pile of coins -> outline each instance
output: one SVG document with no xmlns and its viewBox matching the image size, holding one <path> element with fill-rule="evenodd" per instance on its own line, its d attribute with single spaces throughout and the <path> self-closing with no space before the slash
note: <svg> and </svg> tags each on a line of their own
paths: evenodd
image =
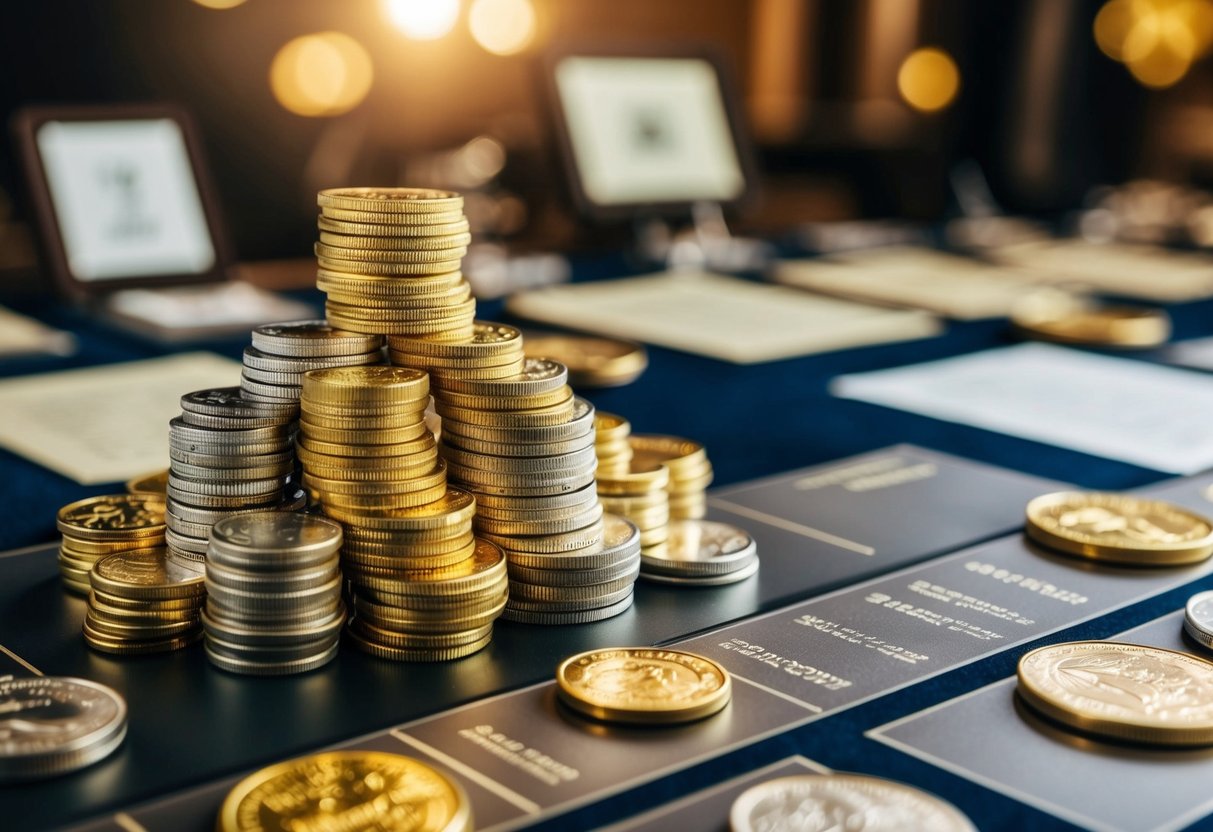
<svg viewBox="0 0 1213 832">
<path fill-rule="evenodd" d="M 594 419 L 596 456 L 598 460 L 597 477 L 610 477 L 620 474 L 625 474 L 629 471 L 633 453 L 629 440 L 631 429 L 630 422 L 619 415 L 598 411 Z"/>
<path fill-rule="evenodd" d="M 180 560 L 202 562 L 205 558 L 210 530 L 215 522 L 235 512 L 266 509 L 295 510 L 302 507 L 306 499 L 290 485 L 295 466 L 294 439 L 298 405 L 293 401 L 252 401 L 237 387 L 195 391 L 181 397 L 182 414 L 170 421 L 170 469 L 167 487 L 167 524 L 166 541 L 170 555 Z"/>
<path fill-rule="evenodd" d="M 446 491 L 446 472 L 436 450 L 436 443 L 425 424 L 424 412 L 429 400 L 429 380 L 424 372 L 391 366 L 367 366 L 313 370 L 304 375 L 298 454 L 305 487 L 325 506 L 353 511 L 411 507 L 439 500 Z"/>
<path fill-rule="evenodd" d="M 321 191 L 318 196 L 320 240 L 315 247 L 319 267 L 317 286 L 327 294 L 326 317 L 331 324 L 350 331 L 378 334 L 390 333 L 437 341 L 464 341 L 471 337 L 476 303 L 459 267 L 471 238 L 461 196 L 452 192 L 402 188 L 348 188 Z"/>
<path fill-rule="evenodd" d="M 71 503 L 60 509 L 57 515 L 57 528 L 63 535 L 58 557 L 59 569 L 66 590 L 85 596 L 90 590 L 89 573 L 98 560 L 118 552 L 132 552 L 138 555 L 151 555 L 162 550 L 165 543 L 165 503 L 163 497 L 143 494 L 120 494 L 94 497 Z"/>
<path fill-rule="evenodd" d="M 627 724 L 674 725 L 703 719 L 719 712 L 730 702 L 732 690 L 730 673 L 722 666 L 704 656 L 673 649 L 637 647 L 594 650 L 571 656 L 558 666 L 556 676 L 558 698 L 565 706 L 579 714 L 603 721 Z"/>
<path fill-rule="evenodd" d="M 98 651 L 122 655 L 143 654 L 176 650 L 197 642 L 202 636 L 201 609 L 206 597 L 201 566 L 169 559 L 161 548 L 154 553 L 123 552 L 105 557 L 96 563 L 90 574 L 91 589 L 83 630 L 86 643 Z"/>
<path fill-rule="evenodd" d="M 647 353 L 642 345 L 635 342 L 600 336 L 576 335 L 564 333 L 528 333 L 526 337 L 526 353 L 528 357 L 547 358 L 558 361 L 568 366 L 570 383 L 578 387 L 602 388 L 626 385 L 639 377 L 648 366 Z"/>
<path fill-rule="evenodd" d="M 275 512 L 255 512 L 227 518 L 214 525 L 208 550 L 205 579 L 208 598 L 202 620 L 205 630 L 205 650 L 211 662 L 225 671 L 254 675 L 282 675 L 304 672 L 323 666 L 336 656 L 346 611 L 342 598 L 338 553 L 343 539 L 340 525 L 316 516 Z"/>
<path fill-rule="evenodd" d="M 6 731 L 0 750 L 0 783 L 7 784 L 49 777 L 77 770 L 102 760 L 118 748 L 127 734 L 128 712 L 124 699 L 109 687 L 87 680 L 68 677 L 39 677 L 0 678 L 0 714 L 18 714 L 23 727 L 14 726 Z"/>
<path fill-rule="evenodd" d="M 640 576 L 651 582 L 692 587 L 706 587 L 730 584 L 744 580 L 757 573 L 759 566 L 757 544 L 750 535 L 743 530 L 730 524 L 704 520 L 673 520 L 668 525 L 669 535 L 666 546 L 660 555 L 641 555 Z"/>
<path fill-rule="evenodd" d="M 670 477 L 670 469 L 659 463 L 651 463 L 643 467 L 631 462 L 627 472 L 616 472 L 611 476 L 597 476 L 597 494 L 606 510 L 627 518 L 638 527 L 643 555 L 653 557 L 662 557 L 668 547 L 669 500 L 667 488 Z"/>
<path fill-rule="evenodd" d="M 641 471 L 660 463 L 670 469 L 670 474 L 667 489 L 669 500 L 669 518 L 674 519 L 700 519 L 706 515 L 706 501 L 705 490 L 712 481 L 714 473 L 702 444 L 694 441 L 672 436 L 632 434 L 627 439 L 632 452 L 631 464 Z"/>
<path fill-rule="evenodd" d="M 241 388 L 246 399 L 277 404 L 298 403 L 301 394 L 303 373 L 311 370 L 345 366 L 375 365 L 383 362 L 383 338 L 377 335 L 339 330 L 324 321 L 313 320 L 259 326 L 252 331 L 252 345 L 244 349 Z"/>
</svg>

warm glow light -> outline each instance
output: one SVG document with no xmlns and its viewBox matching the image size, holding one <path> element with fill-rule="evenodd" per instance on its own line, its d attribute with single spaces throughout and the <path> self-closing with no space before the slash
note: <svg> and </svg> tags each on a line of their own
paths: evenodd
<svg viewBox="0 0 1213 832">
<path fill-rule="evenodd" d="M 278 102 L 289 111 L 304 116 L 332 116 L 346 112 L 363 101 L 370 89 L 373 78 L 372 61 L 366 50 L 350 36 L 337 32 L 323 32 L 296 38 L 282 47 L 273 60 L 270 71 L 270 86 Z"/>
<path fill-rule="evenodd" d="M 903 98 L 911 107 L 924 112 L 934 112 L 946 107 L 955 99 L 960 87 L 960 75 L 956 64 L 949 54 L 937 48 L 923 48 L 913 51 L 903 62 L 898 73 L 898 89 Z"/>
<path fill-rule="evenodd" d="M 536 28 L 536 15 L 531 0 L 474 0 L 469 13 L 469 26 L 474 40 L 487 51 L 499 55 L 512 55 L 526 49 L 534 39 Z"/>
<path fill-rule="evenodd" d="M 384 0 L 384 7 L 389 19 L 402 32 L 409 37 L 418 40 L 430 40 L 439 38 L 450 32 L 458 19 L 460 8 L 460 0 Z"/>
<path fill-rule="evenodd" d="M 1163 88 L 1175 84 L 1185 76 L 1193 63 L 1213 48 L 1213 4 L 1206 0 L 1109 0 L 1097 14 L 1093 28 L 1095 39 L 1100 49 L 1112 59 L 1125 63 L 1132 75 L 1145 86 Z"/>
<path fill-rule="evenodd" d="M 240 5 L 247 0 L 193 0 L 197 4 L 208 8 L 221 10 L 233 8 Z"/>
</svg>

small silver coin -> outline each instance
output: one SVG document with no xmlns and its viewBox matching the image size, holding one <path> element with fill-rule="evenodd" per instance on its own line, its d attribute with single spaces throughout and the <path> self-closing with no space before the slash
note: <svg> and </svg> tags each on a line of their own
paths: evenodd
<svg viewBox="0 0 1213 832">
<path fill-rule="evenodd" d="M 272 324 L 256 327 L 251 334 L 252 345 L 265 354 L 289 357 L 322 357 L 363 354 L 381 349 L 384 342 L 383 336 L 339 330 L 322 320 L 312 320 Z"/>
<path fill-rule="evenodd" d="M 66 677 L 0 679 L 0 782 L 12 782 L 51 776 L 75 770 L 99 761 L 115 750 L 125 737 L 127 724 L 127 706 L 122 697 L 110 688 L 90 681 Z"/>
<path fill-rule="evenodd" d="M 757 547 L 752 537 L 743 530 L 730 524 L 705 520 L 675 520 L 668 523 L 667 545 L 660 556 L 645 555 L 642 561 L 646 572 L 650 571 L 679 576 L 700 576 L 721 575 L 737 571 L 749 565 L 756 556 Z"/>
<path fill-rule="evenodd" d="M 1213 650 L 1213 591 L 1205 591 L 1192 596 L 1186 604 L 1185 611 L 1184 629 L 1196 642 L 1209 649 Z"/>
<path fill-rule="evenodd" d="M 648 582 L 690 587 L 711 587 L 727 585 L 743 581 L 758 573 L 760 563 L 755 554 L 751 563 L 743 568 L 731 573 L 694 577 L 663 574 L 646 571 L 643 566 L 640 573 L 640 578 Z"/>
<path fill-rule="evenodd" d="M 624 613 L 632 606 L 634 596 L 630 594 L 616 602 L 607 606 L 577 611 L 529 611 L 509 608 L 508 604 L 500 616 L 504 620 L 520 623 L 540 625 L 566 625 L 592 623 L 608 619 Z"/>
<path fill-rule="evenodd" d="M 255 402 L 244 397 L 239 386 L 194 391 L 183 396 L 180 401 L 183 411 L 194 414 L 218 417 L 245 418 L 256 418 L 277 417 L 288 420 L 297 414 L 297 405 L 291 404 L 274 405 L 262 402 Z"/>
</svg>

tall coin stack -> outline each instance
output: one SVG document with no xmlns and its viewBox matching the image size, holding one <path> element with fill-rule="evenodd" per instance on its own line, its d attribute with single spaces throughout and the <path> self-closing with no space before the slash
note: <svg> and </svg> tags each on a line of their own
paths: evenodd
<svg viewBox="0 0 1213 832">
<path fill-rule="evenodd" d="M 207 608 L 202 616 L 206 653 L 213 664 L 227 671 L 252 675 L 282 675 L 305 672 L 322 666 L 335 658 L 345 617 L 338 555 L 342 540 L 342 529 L 337 523 L 315 516 L 274 512 L 257 512 L 226 518 L 213 527 L 206 563 Z"/>
<path fill-rule="evenodd" d="M 255 509 L 301 509 L 303 501 L 289 482 L 295 463 L 294 440 L 297 403 L 291 402 L 274 403 L 249 400 L 238 387 L 197 391 L 181 397 L 182 415 L 170 421 L 170 470 L 167 488 L 166 541 L 171 558 L 200 562 L 205 559 L 210 530 L 215 522 L 233 513 Z"/>
<path fill-rule="evenodd" d="M 598 477 L 608 477 L 618 473 L 626 473 L 629 469 L 633 453 L 629 440 L 631 424 L 622 417 L 614 414 L 598 411 L 594 419 L 596 453 L 598 460 Z"/>
<path fill-rule="evenodd" d="M 181 563 L 168 559 L 164 550 L 160 549 L 149 555 L 131 551 L 110 555 L 97 562 L 90 573 L 91 590 L 83 630 L 86 642 L 95 650 L 118 655 L 132 655 L 176 650 L 197 642 L 202 636 L 200 613 L 205 597 L 201 564 Z"/>
<path fill-rule="evenodd" d="M 57 527 L 63 537 L 58 557 L 60 573 L 65 589 L 84 596 L 90 591 L 89 574 L 99 559 L 120 552 L 130 552 L 142 556 L 150 556 L 162 550 L 165 542 L 165 503 L 163 497 L 151 495 L 122 494 L 93 497 L 74 502 L 61 508 L 57 515 Z"/>
<path fill-rule="evenodd" d="M 252 345 L 244 349 L 241 387 L 244 397 L 251 400 L 283 405 L 289 403 L 297 404 L 301 394 L 303 373 L 310 370 L 344 366 L 381 364 L 383 360 L 382 352 L 383 340 L 381 336 L 338 330 L 323 321 L 299 321 L 259 326 L 252 331 Z"/>
<path fill-rule="evenodd" d="M 452 192 L 403 188 L 348 188 L 321 191 L 318 195 L 320 238 L 314 249 L 318 259 L 318 287 L 327 294 L 326 317 L 333 326 L 352 331 L 375 334 L 397 334 L 437 341 L 458 342 L 471 338 L 476 305 L 469 286 L 459 269 L 471 238 L 461 196 Z"/>
<path fill-rule="evenodd" d="M 633 434 L 627 440 L 632 451 L 632 464 L 641 470 L 656 464 L 665 465 L 670 471 L 667 489 L 669 500 L 669 516 L 671 520 L 692 519 L 702 519 L 707 513 L 705 490 L 712 481 L 714 474 L 703 445 L 695 441 L 673 436 Z"/>
</svg>

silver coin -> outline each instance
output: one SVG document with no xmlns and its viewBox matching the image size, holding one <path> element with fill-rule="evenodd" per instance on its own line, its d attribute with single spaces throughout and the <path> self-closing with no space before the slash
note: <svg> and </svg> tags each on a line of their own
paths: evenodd
<svg viewBox="0 0 1213 832">
<path fill-rule="evenodd" d="M 172 529 L 166 528 L 165 533 L 165 545 L 179 552 L 191 553 L 198 557 L 205 556 L 208 542 L 206 537 L 193 537 L 179 533 Z"/>
<path fill-rule="evenodd" d="M 340 642 L 336 641 L 328 650 L 313 657 L 289 662 L 261 662 L 236 659 L 218 654 L 206 645 L 206 653 L 212 664 L 220 669 L 237 674 L 267 676 L 288 675 L 306 672 L 320 668 L 336 657 Z"/>
<path fill-rule="evenodd" d="M 245 365 L 242 371 L 242 379 L 284 387 L 301 386 L 305 369 L 288 371 L 265 370 Z"/>
<path fill-rule="evenodd" d="M 274 510 L 282 511 L 289 510 L 297 510 L 285 508 L 285 503 L 277 505 L 270 509 L 259 507 L 244 509 L 213 509 L 191 506 L 170 498 L 166 502 L 168 513 L 174 514 L 180 519 L 186 522 L 204 525 L 209 529 L 215 522 L 236 514 Z"/>
<path fill-rule="evenodd" d="M 616 564 L 603 567 L 589 569 L 566 566 L 558 566 L 554 568 L 540 568 L 523 566 L 512 563 L 507 564 L 510 580 L 545 586 L 582 586 L 607 583 L 639 569 L 640 561 L 639 549 L 634 554 Z"/>
<path fill-rule="evenodd" d="M 731 832 L 829 832 L 842 829 L 861 829 L 865 832 L 903 832 L 908 829 L 923 832 L 977 832 L 969 819 L 953 806 L 930 794 L 896 782 L 862 775 L 832 774 L 791 776 L 773 779 L 749 788 L 734 801 L 729 816 Z"/>
<path fill-rule="evenodd" d="M 234 443 L 206 442 L 194 442 L 169 438 L 170 460 L 178 459 L 193 464 L 206 464 L 202 460 L 190 455 L 197 455 L 231 460 L 228 464 L 217 467 L 243 467 L 250 464 L 249 457 L 281 454 L 293 450 L 293 434 L 268 442 Z"/>
<path fill-rule="evenodd" d="M 490 496 L 533 497 L 553 496 L 572 493 L 593 484 L 595 480 L 593 466 L 572 476 L 560 478 L 549 478 L 545 475 L 529 475 L 501 478 L 491 482 L 485 482 L 486 478 L 468 474 L 474 470 L 450 465 L 448 471 L 452 479 L 462 483 L 470 490 L 476 492 L 478 501 L 482 494 Z"/>
<path fill-rule="evenodd" d="M 506 511 L 518 510 L 538 513 L 547 509 L 559 509 L 586 505 L 599 500 L 593 483 L 575 491 L 565 493 L 537 496 L 476 494 L 477 512 L 483 508 Z"/>
<path fill-rule="evenodd" d="M 308 569 L 292 569 L 288 571 L 247 571 L 221 564 L 208 552 L 206 567 L 207 579 L 217 585 L 232 589 L 255 592 L 286 593 L 311 589 L 330 582 L 339 573 L 337 557 L 332 557 L 330 562 Z"/>
<path fill-rule="evenodd" d="M 630 581 L 607 594 L 597 595 L 586 598 L 568 598 L 561 600 L 553 600 L 533 601 L 516 598 L 512 592 L 506 607 L 506 611 L 535 612 L 561 612 L 586 611 L 612 605 L 632 596 L 633 586 Z"/>
<path fill-rule="evenodd" d="M 574 396 L 574 413 L 566 422 L 550 426 L 506 428 L 486 426 L 466 425 L 455 418 L 445 417 L 443 430 L 461 436 L 478 437 L 486 441 L 498 441 L 509 444 L 558 442 L 577 438 L 593 430 L 594 408 L 587 400 Z"/>
<path fill-rule="evenodd" d="M 640 574 L 641 579 L 649 582 L 680 586 L 709 587 L 726 585 L 740 582 L 749 578 L 758 573 L 760 563 L 755 554 L 753 561 L 747 566 L 734 572 L 720 575 L 709 575 L 700 577 L 680 576 L 649 572 L 642 567 Z"/>
<path fill-rule="evenodd" d="M 524 582 L 520 580 L 510 579 L 510 601 L 513 606 L 520 607 L 519 601 L 538 604 L 552 602 L 582 602 L 586 603 L 606 598 L 616 598 L 619 593 L 633 585 L 639 572 L 639 565 L 636 566 L 623 575 L 603 583 L 583 585 L 548 585 Z"/>
<path fill-rule="evenodd" d="M 212 523 L 196 523 L 185 520 L 168 510 L 165 516 L 167 530 L 171 530 L 177 535 L 199 539 L 208 540 Z"/>
<path fill-rule="evenodd" d="M 220 598 L 206 597 L 205 612 L 210 619 L 227 627 L 250 629 L 263 628 L 269 626 L 284 629 L 311 627 L 331 619 L 343 606 L 342 599 L 338 596 L 327 603 L 318 606 L 289 610 L 251 610 L 225 605 Z"/>
<path fill-rule="evenodd" d="M 227 430 L 219 430 L 192 426 L 187 424 L 178 416 L 169 421 L 170 433 L 170 440 L 176 439 L 179 444 L 189 443 L 235 445 L 270 443 L 283 440 L 293 433 L 288 425 L 277 425 L 266 427 L 244 427 Z"/>
<path fill-rule="evenodd" d="M 293 403 L 297 408 L 301 395 L 301 386 L 280 386 L 265 384 L 247 379 L 242 376 L 241 385 L 242 395 L 250 401 L 278 404 Z"/>
<path fill-rule="evenodd" d="M 592 430 L 583 435 L 572 439 L 556 442 L 507 444 L 507 443 L 479 440 L 448 433 L 446 445 L 470 453 L 492 454 L 499 457 L 522 458 L 558 456 L 583 450 L 595 446 L 595 436 Z"/>
<path fill-rule="evenodd" d="M 201 621 L 207 634 L 230 644 L 253 647 L 289 646 L 310 643 L 318 639 L 337 636 L 346 619 L 346 609 L 342 603 L 326 617 L 302 626 L 282 626 L 281 622 L 266 622 L 253 626 L 243 626 L 211 617 L 204 610 L 201 614 Z"/>
<path fill-rule="evenodd" d="M 266 354 L 291 357 L 320 357 L 363 354 L 381 349 L 384 341 L 382 336 L 345 331 L 336 329 L 323 320 L 280 323 L 256 327 L 251 334 L 252 345 Z"/>
<path fill-rule="evenodd" d="M 279 664 L 305 660 L 330 649 L 340 639 L 340 626 L 334 631 L 297 644 L 261 645 L 248 645 L 241 643 L 227 641 L 208 631 L 206 635 L 205 643 L 210 652 L 223 658 L 232 660 Z"/>
<path fill-rule="evenodd" d="M 188 551 L 169 545 L 166 552 L 166 561 L 174 564 L 178 566 L 190 566 L 196 569 L 200 569 L 205 561 L 205 554 Z"/>
<path fill-rule="evenodd" d="M 125 737 L 127 724 L 127 708 L 124 700 L 116 691 L 91 681 L 66 677 L 37 677 L 0 680 L 0 767 L 0 782 L 12 782 L 51 776 L 75 770 L 99 761 L 115 750 Z"/>
<path fill-rule="evenodd" d="M 170 486 L 166 490 L 167 497 L 179 503 L 199 508 L 216 509 L 229 509 L 270 508 L 276 505 L 280 499 L 278 495 L 238 496 L 215 496 L 182 491 Z"/>
<path fill-rule="evenodd" d="M 243 355 L 243 366 L 248 369 L 274 372 L 301 373 L 307 370 L 381 363 L 382 359 L 382 352 L 378 350 L 348 355 L 332 356 L 313 356 L 301 357 L 275 356 L 251 346 L 245 348 Z"/>
<path fill-rule="evenodd" d="M 212 530 L 212 545 L 223 554 L 254 564 L 263 564 L 267 568 L 289 567 L 293 563 L 310 560 L 310 555 L 335 553 L 340 547 L 343 537 L 342 527 L 337 523 L 318 516 L 278 512 L 261 512 L 238 515 L 219 521 Z"/>
<path fill-rule="evenodd" d="M 1194 640 L 1206 648 L 1213 649 L 1213 591 L 1205 591 L 1192 596 L 1186 604 L 1185 611 L 1184 629 Z"/>
<path fill-rule="evenodd" d="M 730 524 L 704 520 L 674 520 L 667 524 L 668 535 L 667 545 L 660 556 L 646 555 L 643 560 L 646 572 L 650 571 L 679 576 L 703 576 L 727 574 L 748 566 L 756 555 L 757 547 L 751 536 L 743 530 Z"/>
<path fill-rule="evenodd" d="M 501 616 L 503 620 L 520 623 L 540 625 L 567 625 L 591 623 L 604 620 L 621 614 L 629 609 L 633 602 L 633 595 L 629 594 L 626 597 L 610 605 L 593 609 L 567 612 L 549 611 L 530 611 L 514 609 L 507 605 Z"/>
<path fill-rule="evenodd" d="M 297 415 L 297 404 L 283 404 L 277 405 L 249 400 L 243 396 L 241 388 L 237 386 L 194 391 L 183 396 L 180 401 L 183 412 L 217 417 L 252 418 L 278 417 L 288 420 Z"/>
<path fill-rule="evenodd" d="M 174 476 L 196 480 L 213 480 L 240 481 L 273 478 L 282 478 L 294 472 L 294 459 L 269 465 L 257 465 L 235 468 L 218 468 L 175 461 L 172 461 L 171 471 Z"/>
<path fill-rule="evenodd" d="M 640 551 L 640 531 L 633 523 L 617 515 L 606 512 L 603 516 L 603 538 L 598 547 L 580 551 L 560 553 L 527 553 L 513 550 L 508 553 L 508 565 L 542 569 L 564 569 L 577 570 L 600 569 L 615 566 L 627 560 L 635 558 Z"/>
<path fill-rule="evenodd" d="M 239 612 L 255 612 L 292 614 L 302 611 L 325 608 L 340 597 L 342 580 L 339 573 L 327 583 L 306 589 L 286 592 L 258 592 L 236 589 L 219 585 L 208 577 L 206 587 L 209 599 Z"/>
<path fill-rule="evenodd" d="M 248 454 L 224 452 L 208 454 L 195 451 L 177 450 L 170 446 L 169 455 L 171 462 L 180 463 L 202 467 L 221 469 L 290 465 L 294 465 L 295 455 L 293 446 L 271 454 Z"/>
<path fill-rule="evenodd" d="M 516 521 L 500 521 L 478 515 L 475 519 L 476 528 L 489 533 L 515 535 L 534 536 L 568 533 L 588 526 L 600 520 L 603 515 L 603 508 L 599 503 L 571 517 L 556 517 L 540 520 Z"/>
<path fill-rule="evenodd" d="M 200 428 L 226 430 L 256 427 L 267 427 L 294 423 L 295 416 L 282 417 L 271 415 L 250 417 L 242 416 L 218 416 L 181 411 L 180 418 L 187 425 Z"/>
<path fill-rule="evenodd" d="M 178 493 L 203 495 L 215 497 L 263 497 L 268 499 L 280 495 L 285 483 L 284 477 L 280 476 L 258 479 L 216 478 L 196 479 L 179 475 L 177 471 L 171 470 L 166 485 Z"/>
</svg>

